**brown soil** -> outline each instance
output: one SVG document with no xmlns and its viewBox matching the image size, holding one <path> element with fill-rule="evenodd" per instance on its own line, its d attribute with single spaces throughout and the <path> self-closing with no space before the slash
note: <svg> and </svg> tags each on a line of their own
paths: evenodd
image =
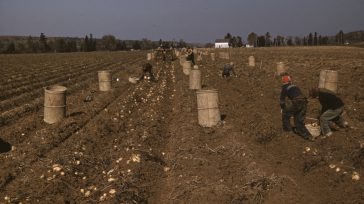
<svg viewBox="0 0 364 204">
<path fill-rule="evenodd" d="M 55 81 L 62 80 L 61 76 L 46 70 L 48 66 L 68 74 L 74 73 L 68 66 L 77 67 L 86 63 L 90 65 L 60 83 L 70 88 L 67 98 L 68 117 L 63 121 L 53 125 L 43 123 L 42 95 L 33 94 L 36 98 L 31 101 L 24 90 L 42 91 L 34 85 L 17 80 L 9 81 L 9 94 L 1 98 L 2 102 L 19 96 L 17 105 L 6 109 L 0 116 L 0 137 L 14 146 L 11 151 L 0 154 L 0 203 L 200 203 L 364 203 L 364 179 L 352 180 L 354 171 L 364 177 L 364 50 L 359 48 L 331 47 L 314 48 L 231 49 L 230 57 L 235 63 L 238 76 L 227 79 L 219 77 L 225 60 L 212 61 L 205 55 L 202 61 L 197 62 L 202 73 L 202 81 L 205 89 L 216 88 L 219 92 L 220 110 L 224 120 L 214 128 L 203 128 L 198 125 L 197 116 L 196 93 L 188 88 L 188 77 L 184 75 L 178 61 L 154 64 L 157 82 L 127 83 L 128 75 L 135 75 L 146 57 L 145 52 L 125 52 L 64 55 L 12 55 L 0 56 L 1 72 L 6 77 L 23 77 L 22 73 L 32 73 L 26 68 L 42 64 L 46 68 L 37 70 L 47 73 L 49 85 Z M 309 88 L 317 84 L 320 69 L 330 69 L 339 71 L 339 92 L 345 103 L 346 117 L 352 127 L 346 129 L 338 129 L 331 137 L 318 139 L 312 142 L 304 140 L 295 134 L 282 132 L 279 102 L 280 82 L 273 76 L 277 61 L 282 61 L 288 65 L 294 81 L 306 94 Z M 121 81 L 113 81 L 113 91 L 102 93 L 98 91 L 96 70 L 112 69 L 113 78 Z M 312 118 L 317 117 L 319 106 L 318 101 L 310 100 L 308 114 Z M 257 67 L 246 66 L 249 55 L 255 55 Z M 93 98 L 92 102 L 84 102 L 85 97 L 91 94 Z M 24 96 L 20 94 L 18 87 L 23 87 Z M 42 75 L 33 75 L 41 80 L 46 78 Z"/>
</svg>

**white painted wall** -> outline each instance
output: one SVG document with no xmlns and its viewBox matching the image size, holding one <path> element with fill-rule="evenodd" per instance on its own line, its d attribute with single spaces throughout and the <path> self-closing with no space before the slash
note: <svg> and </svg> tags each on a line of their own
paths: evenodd
<svg viewBox="0 0 364 204">
<path fill-rule="evenodd" d="M 224 42 L 220 43 L 215 43 L 215 48 L 229 48 L 229 44 L 227 42 Z"/>
</svg>

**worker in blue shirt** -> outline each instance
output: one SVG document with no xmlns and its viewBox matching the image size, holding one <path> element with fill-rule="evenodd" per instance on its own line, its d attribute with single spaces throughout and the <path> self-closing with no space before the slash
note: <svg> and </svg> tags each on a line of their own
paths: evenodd
<svg viewBox="0 0 364 204">
<path fill-rule="evenodd" d="M 299 135 L 303 138 L 307 140 L 312 140 L 312 136 L 307 129 L 304 122 L 306 114 L 307 108 L 307 104 L 308 102 L 306 97 L 302 93 L 299 87 L 293 84 L 291 78 L 288 74 L 282 75 L 282 87 L 280 97 L 280 104 L 282 112 L 282 122 L 284 131 L 293 131 Z M 290 123 L 290 119 L 293 115 L 294 119 L 295 129 L 293 129 Z"/>
</svg>

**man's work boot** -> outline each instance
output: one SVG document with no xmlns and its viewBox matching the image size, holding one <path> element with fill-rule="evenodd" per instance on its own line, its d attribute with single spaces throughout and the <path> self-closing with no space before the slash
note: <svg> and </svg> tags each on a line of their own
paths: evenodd
<svg viewBox="0 0 364 204">
<path fill-rule="evenodd" d="M 283 131 L 285 132 L 289 132 L 293 131 L 293 129 L 289 127 L 283 127 Z"/>
</svg>

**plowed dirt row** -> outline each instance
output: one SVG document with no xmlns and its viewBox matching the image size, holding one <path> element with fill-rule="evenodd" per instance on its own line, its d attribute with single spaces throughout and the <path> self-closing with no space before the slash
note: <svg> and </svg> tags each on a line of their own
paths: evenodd
<svg viewBox="0 0 364 204">
<path fill-rule="evenodd" d="M 55 147 L 83 126 L 92 118 L 113 100 L 121 94 L 125 89 L 126 78 L 125 78 L 127 69 L 131 69 L 128 67 L 137 62 L 134 60 L 129 60 L 129 62 L 123 64 L 124 67 L 116 66 L 119 71 L 114 70 L 114 76 L 123 80 L 122 82 L 116 83 L 114 91 L 105 98 L 105 94 L 97 93 L 98 85 L 94 80 L 91 81 L 87 80 L 89 84 L 85 84 L 84 89 L 80 92 L 73 92 L 77 90 L 71 87 L 69 91 L 73 94 L 68 99 L 68 107 L 70 111 L 68 120 L 66 120 L 64 124 L 57 124 L 52 126 L 46 125 L 42 122 L 42 113 L 34 113 L 27 117 L 23 118 L 18 122 L 10 126 L 3 128 L 1 132 L 2 138 L 10 142 L 17 148 L 12 154 L 2 159 L 1 182 L 1 186 L 5 185 L 16 177 L 18 173 L 24 170 L 23 167 L 28 165 L 37 160 L 44 155 L 50 150 Z M 92 104 L 84 103 L 83 100 L 87 95 L 93 95 L 94 100 Z"/>
<path fill-rule="evenodd" d="M 15 55 L 4 55 L 0 56 L 0 63 L 1 71 L 0 69 L 1 76 L 4 80 L 0 82 L 2 88 L 9 88 L 17 86 L 19 84 L 31 82 L 43 76 L 57 74 L 74 66 L 80 65 L 87 66 L 98 63 L 100 59 L 94 58 L 90 52 L 86 58 L 84 53 L 73 53 L 71 54 L 59 54 L 55 55 L 55 57 L 48 54 L 43 54 L 39 55 L 35 54 L 31 54 L 21 55 L 21 58 Z"/>
<path fill-rule="evenodd" d="M 67 72 L 64 73 L 58 77 L 54 78 L 44 79 L 40 79 L 42 82 L 31 84 L 33 85 L 23 87 L 18 89 L 10 90 L 14 92 L 14 93 L 4 96 L 4 97 L 9 98 L 0 102 L 0 110 L 5 111 L 10 109 L 15 106 L 19 106 L 24 103 L 35 100 L 40 97 L 41 97 L 44 91 L 42 88 L 53 84 L 62 83 L 66 86 L 71 88 L 71 86 L 77 85 L 80 81 L 82 82 L 86 80 L 90 80 L 95 79 L 95 72 L 102 67 L 107 68 L 114 64 L 100 64 L 98 65 L 94 65 L 87 68 L 87 70 L 83 70 L 80 72 L 76 72 L 73 74 L 66 74 Z"/>
<path fill-rule="evenodd" d="M 38 87 L 28 88 L 23 90 L 21 94 L 15 97 L 10 98 L 0 103 L 0 110 L 5 111 L 0 114 L 0 126 L 2 126 L 20 118 L 29 113 L 33 111 L 37 111 L 41 106 L 42 101 L 42 97 L 44 90 Z M 72 93 L 83 88 L 87 86 L 88 83 L 97 79 L 96 71 L 103 69 L 108 69 L 113 72 L 119 69 L 117 65 L 121 62 L 115 63 L 105 62 L 107 63 L 97 64 L 82 68 L 81 73 L 77 73 L 76 70 L 73 70 L 68 67 L 64 68 L 66 75 L 57 79 L 53 79 L 50 81 L 42 82 L 41 85 L 46 86 L 51 85 L 56 83 L 60 83 L 68 88 L 68 93 Z M 123 56 L 122 61 L 124 61 L 123 58 L 127 60 L 127 56 Z M 29 88 L 30 91 L 26 92 Z"/>
<path fill-rule="evenodd" d="M 120 182 L 128 177 L 136 177 L 132 180 L 138 179 L 138 165 L 133 165 L 134 162 L 130 157 L 142 158 L 147 157 L 153 162 L 157 162 L 159 167 L 158 157 L 150 153 L 151 147 L 146 148 L 142 146 L 140 140 L 147 140 L 154 144 L 153 135 L 160 131 L 158 121 L 163 120 L 164 116 L 157 115 L 158 107 L 165 101 L 164 97 L 166 89 L 167 75 L 170 70 L 166 69 L 160 69 L 157 75 L 158 84 L 139 84 L 134 88 L 130 88 L 125 92 L 120 94 L 120 97 L 107 107 L 83 128 L 76 132 L 75 136 L 68 139 L 44 158 L 30 166 L 22 178 L 18 178 L 9 184 L 5 189 L 13 190 L 12 186 L 19 186 L 22 182 L 25 189 L 21 189 L 22 195 L 15 199 L 33 201 L 43 198 L 44 193 L 48 194 L 50 189 L 63 189 L 62 192 L 67 192 L 72 200 L 79 197 L 79 201 L 88 200 L 87 202 L 94 200 L 99 200 L 102 192 L 110 189 L 105 187 L 109 186 L 108 180 L 103 173 L 115 168 L 115 160 L 122 158 L 120 164 L 124 166 L 124 173 L 130 176 L 125 175 L 118 169 L 113 177 Z M 59 174 L 53 178 L 54 174 L 49 177 L 49 171 L 54 163 L 60 164 L 64 169 L 65 176 L 58 178 Z M 45 189 L 29 189 L 27 182 L 30 185 L 35 182 L 44 182 Z M 80 189 L 95 191 L 89 196 L 84 196 L 80 191 Z M 45 202 L 57 200 L 59 198 L 55 195 L 47 198 Z M 124 193 L 129 194 L 133 197 L 133 193 L 127 188 L 125 192 L 118 192 L 120 195 Z M 135 167 L 136 175 L 132 176 L 134 172 L 125 168 L 132 168 Z M 134 116 L 143 116 L 143 120 L 139 120 Z M 34 177 L 28 178 L 30 171 Z M 89 189 L 91 182 L 95 188 Z M 79 163 L 74 161 L 77 156 Z M 137 129 L 143 125 L 143 130 Z M 30 169 L 40 169 L 36 172 Z M 129 185 L 136 185 L 132 181 Z M 92 168 L 93 164 L 99 167 Z M 49 183 L 51 183 L 52 188 L 49 188 Z M 43 162 L 51 162 L 47 165 Z M 75 182 L 81 179 L 81 183 Z M 62 198 L 67 200 L 67 196 Z"/>
<path fill-rule="evenodd" d="M 22 93 L 21 91 L 27 87 L 36 85 L 41 82 L 48 81 L 56 78 L 65 77 L 69 76 L 67 77 L 73 78 L 74 76 L 73 75 L 83 71 L 84 70 L 88 68 L 88 66 L 97 66 L 96 62 L 95 64 L 86 65 L 84 64 L 78 64 L 72 65 L 66 69 L 65 69 L 63 65 L 59 65 L 56 67 L 49 67 L 47 68 L 52 70 L 50 71 L 46 70 L 48 69 L 40 70 L 28 70 L 29 74 L 25 77 L 18 77 L 16 81 L 15 80 L 11 80 L 12 83 L 9 83 L 2 85 L 0 90 L 2 91 L 1 95 L 1 99 L 8 98 L 10 98 L 5 96 L 10 96 L 13 94 L 18 93 Z M 73 73 L 69 73 L 71 72 L 68 70 L 72 70 Z M 100 63 L 98 66 L 102 66 Z"/>
<path fill-rule="evenodd" d="M 42 76 L 31 76 L 34 78 L 28 79 L 24 79 L 20 82 L 16 83 L 12 83 L 10 87 L 2 86 L 3 89 L 0 96 L 0 99 L 4 99 L 12 97 L 12 96 L 21 94 L 25 92 L 29 92 L 40 87 L 45 86 L 48 84 L 52 84 L 57 83 L 75 78 L 77 76 L 85 74 L 85 72 L 89 73 L 90 67 L 94 67 L 98 68 L 101 67 L 105 67 L 109 64 L 105 63 L 103 64 L 92 64 L 88 66 L 84 65 L 69 67 L 67 71 L 63 66 L 61 66 L 54 70 L 57 72 L 48 74 L 43 72 Z M 69 70 L 73 70 L 71 74 Z"/>
</svg>

